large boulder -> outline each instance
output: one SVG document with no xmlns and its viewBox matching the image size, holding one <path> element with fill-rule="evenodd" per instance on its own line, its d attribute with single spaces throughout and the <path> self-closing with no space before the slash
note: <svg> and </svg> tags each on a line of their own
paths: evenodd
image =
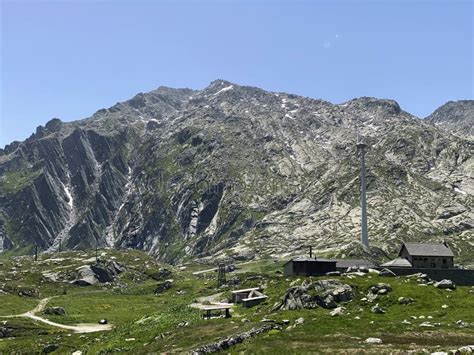
<svg viewBox="0 0 474 355">
<path fill-rule="evenodd" d="M 87 265 L 83 265 L 77 269 L 78 273 L 78 277 L 77 279 L 72 281 L 71 283 L 81 286 L 95 285 L 95 284 L 99 283 L 99 281 L 91 267 L 91 266 Z"/>
<path fill-rule="evenodd" d="M 108 268 L 102 266 L 96 265 L 91 265 L 90 268 L 100 283 L 112 282 L 114 279 L 115 275 L 114 271 Z"/>
<path fill-rule="evenodd" d="M 65 315 L 66 313 L 64 308 L 62 307 L 48 307 L 42 312 L 46 315 Z"/>
<path fill-rule="evenodd" d="M 337 303 L 350 301 L 353 297 L 352 288 L 348 285 L 338 280 L 330 279 L 328 280 L 319 280 L 313 283 L 290 287 L 283 296 L 280 302 L 276 303 L 273 310 L 285 310 L 306 309 L 315 308 L 318 306 L 328 309 L 333 309 L 337 307 Z"/>
</svg>

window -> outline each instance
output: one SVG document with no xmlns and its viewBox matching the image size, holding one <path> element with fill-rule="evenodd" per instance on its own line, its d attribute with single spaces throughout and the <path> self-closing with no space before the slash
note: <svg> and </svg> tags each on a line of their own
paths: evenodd
<svg viewBox="0 0 474 355">
<path fill-rule="evenodd" d="M 447 261 L 444 257 L 442 261 L 444 263 L 442 264 L 447 264 Z"/>
</svg>

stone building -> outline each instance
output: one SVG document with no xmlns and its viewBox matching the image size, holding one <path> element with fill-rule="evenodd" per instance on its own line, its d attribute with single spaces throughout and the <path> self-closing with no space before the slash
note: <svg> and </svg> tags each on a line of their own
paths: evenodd
<svg viewBox="0 0 474 355">
<path fill-rule="evenodd" d="M 446 242 L 442 243 L 403 243 L 398 256 L 409 261 L 413 268 L 454 268 L 454 257 L 453 253 Z"/>
</svg>

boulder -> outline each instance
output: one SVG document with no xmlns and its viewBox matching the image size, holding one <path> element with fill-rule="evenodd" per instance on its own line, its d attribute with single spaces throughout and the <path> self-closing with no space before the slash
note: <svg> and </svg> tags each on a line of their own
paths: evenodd
<svg viewBox="0 0 474 355">
<path fill-rule="evenodd" d="M 97 265 L 91 265 L 90 268 L 99 282 L 101 283 L 112 282 L 114 279 L 115 274 L 114 271 L 108 268 Z"/>
<path fill-rule="evenodd" d="M 443 289 L 449 289 L 453 290 L 457 287 L 456 286 L 453 281 L 446 279 L 445 279 L 438 282 L 434 283 L 434 285 L 436 288 Z"/>
<path fill-rule="evenodd" d="M 382 339 L 378 338 L 376 338 L 370 337 L 365 340 L 365 343 L 372 344 L 382 344 Z"/>
<path fill-rule="evenodd" d="M 155 295 L 158 295 L 162 293 L 171 288 L 173 284 L 173 280 L 169 279 L 171 280 L 166 280 L 158 285 L 154 292 Z"/>
<path fill-rule="evenodd" d="M 343 315 L 345 311 L 345 308 L 343 307 L 338 307 L 336 308 L 330 312 L 330 314 L 332 317 L 339 316 Z"/>
<path fill-rule="evenodd" d="M 370 291 L 374 294 L 385 294 L 392 291 L 392 288 L 390 284 L 382 283 L 378 283 L 370 288 Z"/>
<path fill-rule="evenodd" d="M 398 303 L 402 305 L 408 305 L 413 303 L 416 301 L 412 298 L 400 297 L 398 299 Z"/>
<path fill-rule="evenodd" d="M 47 307 L 43 312 L 44 314 L 49 315 L 65 315 L 66 313 L 64 308 L 62 307 Z"/>
<path fill-rule="evenodd" d="M 95 284 L 99 283 L 99 281 L 91 267 L 88 265 L 83 265 L 77 269 L 78 273 L 78 278 L 75 280 L 71 281 L 71 283 L 81 286 L 95 285 Z"/>
<path fill-rule="evenodd" d="M 303 317 L 299 317 L 301 318 L 296 319 L 294 324 L 296 325 L 300 325 L 304 324 L 304 320 L 305 321 Z"/>
<path fill-rule="evenodd" d="M 372 307 L 371 310 L 372 313 L 380 314 L 384 314 L 385 312 L 385 310 L 379 306 L 378 302 L 377 304 Z"/>
<path fill-rule="evenodd" d="M 13 331 L 13 329 L 5 326 L 0 326 L 0 338 L 6 338 L 10 336 L 10 335 Z"/>
<path fill-rule="evenodd" d="M 98 323 L 99 324 L 104 325 L 108 324 L 108 320 L 104 318 L 104 319 L 99 320 Z"/>
<path fill-rule="evenodd" d="M 43 353 L 50 353 L 56 351 L 59 347 L 59 345 L 55 344 L 50 344 L 46 345 L 43 349 Z"/>
</svg>

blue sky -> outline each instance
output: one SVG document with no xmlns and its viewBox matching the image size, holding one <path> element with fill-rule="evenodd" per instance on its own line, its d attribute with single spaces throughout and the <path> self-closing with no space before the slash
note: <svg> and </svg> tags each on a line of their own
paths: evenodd
<svg viewBox="0 0 474 355">
<path fill-rule="evenodd" d="M 67 121 L 87 117 L 97 110 L 159 86 L 202 88 L 218 78 L 275 91 L 294 93 L 339 103 L 361 95 L 396 99 L 404 109 L 423 118 L 447 100 L 473 99 L 473 1 L 356 1 L 262 1 L 196 1 L 17 1 L 1 0 L 1 77 L 0 146 L 28 137 L 37 127 L 55 116 Z"/>
</svg>

